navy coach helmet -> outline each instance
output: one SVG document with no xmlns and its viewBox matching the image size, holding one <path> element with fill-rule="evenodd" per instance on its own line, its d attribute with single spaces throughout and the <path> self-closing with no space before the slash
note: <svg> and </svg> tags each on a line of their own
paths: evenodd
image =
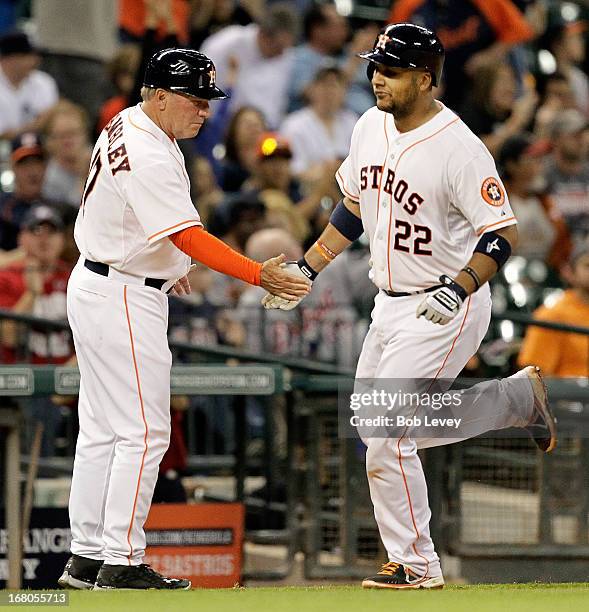
<svg viewBox="0 0 589 612">
<path fill-rule="evenodd" d="M 213 62 L 205 55 L 193 49 L 179 48 L 170 48 L 156 52 L 150 59 L 146 68 L 143 85 L 150 88 L 160 88 L 197 97 L 208 100 L 228 98 L 226 94 L 216 86 L 216 71 Z"/>
<path fill-rule="evenodd" d="M 358 56 L 369 61 L 367 72 L 369 80 L 372 80 L 376 63 L 403 69 L 419 69 L 427 71 L 431 74 L 433 86 L 438 86 L 440 82 L 445 55 L 444 48 L 436 34 L 432 30 L 410 23 L 391 24 L 383 28 L 377 37 L 372 50 L 359 53 Z"/>
</svg>

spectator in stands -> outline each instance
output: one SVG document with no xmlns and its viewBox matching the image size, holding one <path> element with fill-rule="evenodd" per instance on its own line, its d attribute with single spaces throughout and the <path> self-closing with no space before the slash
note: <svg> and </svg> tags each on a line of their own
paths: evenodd
<svg viewBox="0 0 589 612">
<path fill-rule="evenodd" d="M 42 195 L 51 200 L 66 202 L 77 209 L 79 206 L 84 183 L 88 172 L 91 150 L 89 139 L 89 126 L 87 116 L 83 108 L 68 101 L 62 101 L 52 109 L 47 119 L 44 133 L 46 147 L 49 157 Z"/>
<path fill-rule="evenodd" d="M 259 115 L 262 125 L 264 121 L 262 114 L 256 109 L 248 106 L 242 107 L 236 112 L 231 111 L 231 100 L 233 93 L 233 88 L 237 79 L 238 69 L 237 61 L 231 61 L 228 74 L 225 79 L 226 87 L 225 92 L 228 97 L 217 102 L 211 115 L 199 133 L 199 138 L 192 141 L 192 153 L 197 156 L 205 157 L 211 165 L 216 176 L 221 180 L 226 167 L 224 158 L 226 149 L 222 143 L 228 135 L 228 126 L 236 116 L 241 114 L 242 110 L 252 110 L 256 120 Z M 241 173 L 239 167 L 234 167 L 232 162 L 228 162 L 229 166 L 237 172 L 235 180 L 241 183 Z"/>
<path fill-rule="evenodd" d="M 355 368 L 370 320 L 374 297 L 378 291 L 367 274 L 370 267 L 369 260 L 370 255 L 366 244 L 359 240 L 345 252 L 339 262 L 334 261 L 331 269 L 324 279 L 317 278 L 311 293 L 302 305 L 304 326 L 303 336 L 304 356 L 333 363 L 346 368 Z"/>
<path fill-rule="evenodd" d="M 0 193 L 0 250 L 11 250 L 17 248 L 17 237 L 24 218 L 34 205 L 42 203 L 41 191 L 45 174 L 45 156 L 37 134 L 33 133 L 24 133 L 12 141 L 11 168 L 14 174 L 14 187 L 12 193 Z"/>
<path fill-rule="evenodd" d="M 255 194 L 247 194 L 239 193 L 229 197 L 216 208 L 209 230 L 239 252 L 244 253 L 245 244 L 249 236 L 265 225 L 265 207 Z"/>
<path fill-rule="evenodd" d="M 542 368 L 544 375 L 559 377 L 589 377 L 589 336 L 530 326 L 527 330 L 518 359 L 518 365 L 523 366 L 534 364 Z M 570 265 L 563 270 L 563 275 L 570 286 L 552 306 L 543 306 L 535 311 L 534 317 L 539 320 L 586 327 L 589 320 L 589 243 L 585 242 L 576 247 L 571 258 Z"/>
<path fill-rule="evenodd" d="M 289 141 L 293 154 L 291 168 L 294 174 L 303 180 L 307 178 L 315 179 L 325 171 L 323 162 L 333 162 L 344 159 L 348 155 L 352 132 L 359 116 L 343 107 L 346 90 L 346 81 L 344 73 L 338 67 L 327 67 L 321 69 L 316 73 L 307 89 L 308 106 L 287 116 L 281 127 L 280 132 Z"/>
<path fill-rule="evenodd" d="M 266 208 L 265 225 L 272 228 L 280 228 L 284 230 L 297 240 L 304 243 L 310 236 L 311 232 L 311 227 L 307 220 L 301 216 L 296 206 L 285 192 L 272 188 L 259 191 L 258 196 L 264 204 Z"/>
<path fill-rule="evenodd" d="M 52 77 L 37 69 L 40 60 L 38 52 L 31 44 L 25 33 L 13 32 L 0 37 L 0 139 L 11 139 L 26 131 L 38 131 L 46 113 L 58 100 L 58 93 L 56 84 Z"/>
<path fill-rule="evenodd" d="M 560 16 L 555 23 L 549 26 L 544 36 L 544 45 L 553 55 L 556 60 L 557 70 L 565 76 L 573 93 L 577 107 L 585 116 L 589 115 L 589 79 L 579 66 L 585 60 L 585 36 L 586 24 L 582 22 L 564 22 Z"/>
<path fill-rule="evenodd" d="M 502 145 L 507 139 L 524 131 L 531 125 L 538 102 L 538 95 L 533 87 L 527 86 L 522 95 L 516 99 L 516 82 L 513 70 L 507 62 L 499 62 L 492 65 L 486 65 L 476 70 L 471 91 L 459 113 L 462 119 L 475 134 L 479 136 L 493 155 L 497 156 Z"/>
<path fill-rule="evenodd" d="M 276 189 L 285 193 L 294 201 L 298 200 L 300 196 L 300 187 L 298 181 L 293 178 L 290 167 L 292 156 L 292 150 L 288 141 L 277 133 L 271 132 L 265 132 L 260 135 L 257 143 L 256 158 L 252 175 L 242 186 L 242 191 L 258 193 L 266 189 Z"/>
<path fill-rule="evenodd" d="M 39 45 L 43 53 L 43 69 L 53 76 L 57 82 L 61 96 L 83 107 L 87 114 L 91 125 L 95 125 L 100 106 L 110 91 L 105 68 L 106 63 L 112 58 L 116 50 L 116 0 L 50 0 L 33 0 L 32 11 Z"/>
<path fill-rule="evenodd" d="M 547 165 L 545 173 L 549 192 L 552 196 L 558 209 L 564 218 L 574 241 L 585 240 L 589 235 L 589 162 L 587 158 L 587 144 L 583 136 L 587 123 L 585 117 L 578 111 L 574 109 L 568 109 L 561 112 L 556 115 L 551 128 L 553 151 L 547 160 Z"/>
<path fill-rule="evenodd" d="M 118 16 L 121 41 L 136 43 L 141 42 L 147 29 L 154 28 L 157 40 L 161 41 L 171 34 L 177 35 L 179 43 L 184 47 L 188 42 L 188 38 L 190 7 L 190 3 L 185 0 L 119 0 Z"/>
<path fill-rule="evenodd" d="M 31 315 L 47 319 L 66 320 L 66 290 L 70 269 L 60 258 L 64 242 L 63 225 L 57 213 L 48 206 L 39 206 L 32 209 L 25 218 L 19 236 L 19 245 L 25 257 L 0 271 L 0 307 L 11 310 L 15 313 Z M 3 364 L 26 360 L 36 364 L 52 363 L 63 364 L 73 355 L 69 332 L 41 332 L 42 328 L 32 329 L 28 335 L 23 335 L 17 324 L 10 321 L 3 321 L 0 347 Z M 54 438 L 60 419 L 59 411 L 49 398 L 34 398 L 24 407 L 32 421 L 41 421 L 45 427 L 41 451 L 44 456 L 54 455 Z"/>
<path fill-rule="evenodd" d="M 147 65 L 153 54 L 162 49 L 184 46 L 186 27 L 185 2 L 176 0 L 149 0 L 145 2 L 138 0 L 128 0 L 120 4 L 121 20 L 128 9 L 136 23 L 134 27 L 138 27 L 141 33 L 138 38 L 129 34 L 129 30 L 121 29 L 121 40 L 141 43 L 140 61 L 136 72 L 134 85 L 128 97 L 130 106 L 141 102 L 141 90 Z M 184 27 L 184 35 L 180 32 Z"/>
<path fill-rule="evenodd" d="M 202 52 L 214 61 L 217 72 L 218 86 L 224 89 L 226 76 L 230 71 L 230 63 L 237 63 L 238 70 L 231 101 L 231 107 L 234 111 L 248 104 L 261 110 L 270 127 L 278 127 L 286 112 L 288 88 L 292 64 L 292 47 L 296 39 L 298 27 L 297 15 L 288 3 L 276 3 L 270 5 L 259 24 L 229 26 L 210 36 L 201 47 Z"/>
<path fill-rule="evenodd" d="M 120 48 L 115 56 L 108 65 L 108 72 L 110 80 L 116 92 L 114 96 L 105 101 L 100 108 L 96 130 L 99 134 L 102 130 L 112 118 L 125 108 L 131 105 L 130 96 L 134 86 L 135 80 L 141 57 L 139 46 L 132 44 L 126 44 Z"/>
<path fill-rule="evenodd" d="M 200 156 L 195 156 L 190 165 L 190 179 L 192 196 L 194 204 L 204 225 L 208 227 L 208 222 L 217 206 L 222 202 L 224 195 L 217 182 L 211 165 L 207 158 Z"/>
<path fill-rule="evenodd" d="M 243 347 L 246 340 L 245 328 L 235 316 L 233 309 L 240 295 L 250 285 L 234 279 L 225 280 L 221 274 L 199 265 L 189 273 L 189 280 L 193 289 L 190 295 L 170 299 L 169 337 L 175 341 L 206 346 L 224 345 L 238 347 Z M 179 361 L 185 360 L 181 350 L 178 356 Z"/>
<path fill-rule="evenodd" d="M 299 182 L 293 177 L 290 166 L 292 152 L 289 143 L 282 137 L 275 133 L 269 132 L 261 135 L 258 146 L 258 158 L 252 177 L 244 183 L 242 190 L 246 193 L 252 193 L 261 198 L 269 209 L 280 208 L 292 211 L 290 215 L 297 227 L 295 235 L 302 242 L 309 234 L 308 222 L 314 220 L 321 211 L 322 201 L 326 196 L 333 201 L 339 197 L 334 180 L 335 171 L 339 165 L 336 161 L 331 167 L 326 163 L 325 171 L 313 185 L 307 194 L 303 194 Z M 278 200 L 275 194 L 283 196 Z"/>
<path fill-rule="evenodd" d="M 568 261 L 571 249 L 570 236 L 565 222 L 550 196 L 537 191 L 542 178 L 543 158 L 548 150 L 549 144 L 544 141 L 535 141 L 529 136 L 523 134 L 511 137 L 502 145 L 498 158 L 498 162 L 509 197 L 510 203 L 518 221 L 518 244 L 515 253 L 529 259 L 540 259 L 557 270 Z"/>
<path fill-rule="evenodd" d="M 246 7 L 236 0 L 197 0 L 192 3 L 190 26 L 190 46 L 195 49 L 199 49 L 202 44 L 207 38 L 225 27 L 233 25 L 240 25 L 244 26 L 252 23 L 252 17 L 249 11 L 251 7 Z"/>
<path fill-rule="evenodd" d="M 372 301 L 377 290 L 367 275 L 369 254 L 367 249 L 359 243 L 344 253 L 342 259 L 324 279 L 318 279 L 312 293 L 306 298 L 299 311 L 265 311 L 260 308 L 261 294 L 257 288 L 249 288 L 241 295 L 236 314 L 247 329 L 247 347 L 254 351 L 319 359 L 339 364 L 343 367 L 353 367 L 358 357 L 373 305 Z M 283 229 L 274 228 L 260 230 L 251 236 L 246 244 L 246 252 L 252 259 L 261 260 L 265 253 L 278 249 L 286 255 L 289 260 L 298 260 L 302 254 L 301 244 Z"/>
<path fill-rule="evenodd" d="M 237 318 L 243 325 L 246 331 L 248 349 L 259 353 L 268 352 L 281 355 L 295 355 L 300 354 L 300 338 L 301 334 L 300 313 L 293 311 L 270 310 L 266 311 L 261 307 L 261 301 L 263 294 L 258 287 L 249 286 L 240 296 L 236 313 Z M 270 252 L 280 252 L 286 254 L 287 260 L 295 261 L 302 257 L 303 251 L 300 243 L 286 230 L 278 228 L 266 228 L 258 231 L 251 235 L 247 241 L 245 251 L 247 256 L 257 261 L 265 261 L 264 254 Z"/>
<path fill-rule="evenodd" d="M 30 314 L 51 319 L 66 320 L 65 299 L 67 282 L 71 269 L 62 262 L 61 258 L 64 242 L 63 223 L 57 212 L 48 206 L 40 205 L 31 209 L 24 219 L 18 237 L 18 243 L 24 254 L 24 259 L 0 271 L 0 297 L 1 307 L 8 308 L 18 313 Z M 58 333 L 50 333 L 48 342 L 45 335 L 38 332 L 31 332 L 28 348 L 34 363 L 62 363 L 72 355 L 72 349 L 68 334 Z M 20 339 L 13 328 L 9 334 L 5 327 L 3 337 L 3 345 L 4 349 L 3 362 L 12 362 L 19 357 L 17 350 Z"/>
<path fill-rule="evenodd" d="M 305 304 L 311 305 L 330 304 L 339 307 L 353 310 L 357 317 L 369 320 L 373 305 L 373 300 L 378 290 L 370 279 L 367 271 L 370 269 L 370 255 L 367 242 L 364 235 L 340 255 L 345 255 L 336 266 L 335 259 L 331 265 L 332 272 L 327 274 L 329 268 L 325 268 L 325 277 L 320 282 L 318 276 L 313 285 L 313 290 L 305 300 Z M 363 342 L 363 337 L 360 333 L 359 338 Z"/>
<path fill-rule="evenodd" d="M 215 210 L 209 225 L 209 231 L 220 238 L 238 252 L 243 253 L 248 237 L 266 225 L 266 208 L 256 194 L 248 194 L 238 193 L 227 197 Z M 220 306 L 229 307 L 235 306 L 240 294 L 248 287 L 246 283 L 215 272 L 213 276 L 214 282 L 207 295 L 212 303 Z"/>
<path fill-rule="evenodd" d="M 246 348 L 247 337 L 245 328 L 240 321 L 236 319 L 235 312 L 236 303 L 245 287 L 241 287 L 235 294 L 235 301 L 227 308 L 223 308 L 219 309 L 215 322 L 216 329 L 218 336 L 219 344 L 227 346 L 232 346 L 236 348 Z"/>
<path fill-rule="evenodd" d="M 362 113 L 374 104 L 374 98 L 366 76 L 365 64 L 357 56 L 358 52 L 371 48 L 379 30 L 371 24 L 357 30 L 348 48 L 345 47 L 349 32 L 349 25 L 345 17 L 339 14 L 334 3 L 328 2 L 314 2 L 304 16 L 303 28 L 304 42 L 295 48 L 289 87 L 289 111 L 293 112 L 305 106 L 305 90 L 319 69 L 336 62 L 345 75 L 347 92 L 346 106 L 358 114 Z"/>
<path fill-rule="evenodd" d="M 560 111 L 573 108 L 577 108 L 574 93 L 568 80 L 563 73 L 557 71 L 549 75 L 539 76 L 537 84 L 537 89 L 540 99 L 539 105 L 534 120 L 534 134 L 541 138 L 550 138 L 550 128 L 556 116 Z"/>
<path fill-rule="evenodd" d="M 444 92 L 443 101 L 452 108 L 457 110 L 463 105 L 465 92 L 469 91 L 469 79 L 483 66 L 490 66 L 502 63 L 510 49 L 515 45 L 530 41 L 535 33 L 513 0 L 397 0 L 392 6 L 388 21 L 392 23 L 409 21 L 429 28 L 435 31 L 445 47 L 446 53 L 443 82 Z"/>
<path fill-rule="evenodd" d="M 267 128 L 263 114 L 254 107 L 244 106 L 233 115 L 228 126 L 225 139 L 225 154 L 221 168 L 220 187 L 227 192 L 234 192 L 239 191 L 243 183 L 251 174 L 255 166 L 257 159 L 258 142 L 261 135 Z"/>
<path fill-rule="evenodd" d="M 214 282 L 214 273 L 207 267 L 197 264 L 188 274 L 191 289 L 191 293 L 187 295 L 169 297 L 169 332 L 170 340 L 204 346 L 210 346 L 218 344 L 218 339 L 215 327 L 211 324 L 215 319 L 219 307 L 212 302 L 209 294 Z"/>
</svg>

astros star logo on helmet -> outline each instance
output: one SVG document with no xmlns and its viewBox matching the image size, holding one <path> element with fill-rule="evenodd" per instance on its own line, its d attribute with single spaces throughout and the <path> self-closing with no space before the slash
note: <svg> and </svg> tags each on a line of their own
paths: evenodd
<svg viewBox="0 0 589 612">
<path fill-rule="evenodd" d="M 385 50 L 386 46 L 386 45 L 390 40 L 390 38 L 385 34 L 380 34 L 377 43 L 376 48 L 379 49 Z"/>
</svg>

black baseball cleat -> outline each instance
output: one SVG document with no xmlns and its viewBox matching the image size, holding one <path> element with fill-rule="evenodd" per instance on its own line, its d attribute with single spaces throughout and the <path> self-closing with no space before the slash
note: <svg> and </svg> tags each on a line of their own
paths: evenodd
<svg viewBox="0 0 589 612">
<path fill-rule="evenodd" d="M 534 397 L 534 405 L 532 418 L 529 424 L 525 428 L 534 442 L 542 452 L 549 453 L 556 447 L 557 442 L 556 419 L 552 413 L 548 401 L 547 390 L 540 372 L 540 368 L 533 366 L 527 366 L 524 371 L 532 386 Z"/>
<path fill-rule="evenodd" d="M 364 579 L 362 583 L 362 588 L 414 589 L 441 589 L 445 586 L 443 576 L 430 577 L 426 576 L 420 577 L 408 567 L 399 563 L 389 562 L 382 566 L 379 572 L 375 575 Z"/>
<path fill-rule="evenodd" d="M 58 580 L 58 584 L 65 589 L 79 589 L 86 590 L 93 589 L 95 583 L 100 569 L 104 562 L 73 554 L 66 563 L 62 576 Z"/>
<path fill-rule="evenodd" d="M 103 564 L 99 572 L 94 586 L 94 590 L 109 590 L 113 589 L 136 590 L 146 590 L 150 589 L 167 590 L 187 590 L 191 588 L 191 582 L 185 579 L 169 578 L 163 576 L 154 570 L 148 564 L 143 564 L 136 566 L 112 565 Z"/>
</svg>

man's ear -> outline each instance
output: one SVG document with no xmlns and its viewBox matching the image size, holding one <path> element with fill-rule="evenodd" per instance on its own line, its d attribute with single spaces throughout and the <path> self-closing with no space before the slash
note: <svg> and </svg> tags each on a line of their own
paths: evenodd
<svg viewBox="0 0 589 612">
<path fill-rule="evenodd" d="M 156 100 L 158 108 L 161 111 L 165 110 L 168 100 L 168 92 L 163 89 L 158 88 L 155 93 Z"/>
<path fill-rule="evenodd" d="M 423 72 L 420 79 L 419 83 L 419 87 L 421 91 L 427 91 L 431 90 L 433 85 L 433 81 L 431 73 L 427 72 Z"/>
</svg>

